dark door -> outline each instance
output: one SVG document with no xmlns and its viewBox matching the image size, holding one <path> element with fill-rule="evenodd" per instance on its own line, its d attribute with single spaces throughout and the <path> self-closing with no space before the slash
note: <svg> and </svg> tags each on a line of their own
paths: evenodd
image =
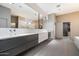
<svg viewBox="0 0 79 59">
<path fill-rule="evenodd" d="M 63 25 L 63 36 L 69 36 L 70 28 L 70 22 L 64 22 Z"/>
</svg>

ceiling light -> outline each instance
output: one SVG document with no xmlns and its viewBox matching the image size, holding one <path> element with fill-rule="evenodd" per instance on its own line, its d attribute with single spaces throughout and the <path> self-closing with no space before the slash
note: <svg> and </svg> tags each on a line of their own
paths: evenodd
<svg viewBox="0 0 79 59">
<path fill-rule="evenodd" d="M 58 8 L 62 5 L 59 4 L 55 6 L 57 7 Z"/>
<path fill-rule="evenodd" d="M 11 4 L 16 4 L 14 3 L 8 3 Z"/>
</svg>

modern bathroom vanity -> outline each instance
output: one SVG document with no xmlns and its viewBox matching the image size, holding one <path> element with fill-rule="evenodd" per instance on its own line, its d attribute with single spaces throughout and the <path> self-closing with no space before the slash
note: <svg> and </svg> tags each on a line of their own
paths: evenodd
<svg viewBox="0 0 79 59">
<path fill-rule="evenodd" d="M 17 55 L 23 52 L 24 51 L 25 51 L 35 46 L 48 39 L 48 32 L 44 31 L 39 32 L 41 31 L 37 32 L 38 33 L 31 33 L 17 34 L 10 35 L 2 36 L 0 38 L 0 56 L 12 56 Z"/>
</svg>

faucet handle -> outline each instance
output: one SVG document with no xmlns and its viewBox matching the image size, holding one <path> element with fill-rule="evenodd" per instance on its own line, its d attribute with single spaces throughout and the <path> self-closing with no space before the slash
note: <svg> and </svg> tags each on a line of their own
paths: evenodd
<svg viewBox="0 0 79 59">
<path fill-rule="evenodd" d="M 11 28 L 9 31 L 12 32 Z"/>
<path fill-rule="evenodd" d="M 17 29 L 12 30 L 15 32 L 16 30 Z"/>
</svg>

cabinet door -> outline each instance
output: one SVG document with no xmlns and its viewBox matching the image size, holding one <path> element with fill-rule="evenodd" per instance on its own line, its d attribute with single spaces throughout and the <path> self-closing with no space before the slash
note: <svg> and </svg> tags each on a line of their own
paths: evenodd
<svg viewBox="0 0 79 59">
<path fill-rule="evenodd" d="M 38 35 L 37 34 L 33 34 L 33 35 L 26 36 L 24 37 L 27 42 L 33 41 L 34 40 L 38 40 Z"/>
<path fill-rule="evenodd" d="M 12 38 L 7 39 L 3 40 L 0 40 L 0 52 L 7 51 L 7 50 L 15 48 L 25 43 L 28 44 L 31 42 L 31 44 L 33 40 L 34 41 L 36 42 L 34 45 L 38 44 L 38 35 L 36 33 L 35 35 L 23 36 Z M 31 46 L 30 44 L 29 46 Z M 26 47 L 27 47 L 27 46 L 26 45 Z"/>
<path fill-rule="evenodd" d="M 0 52 L 8 50 L 16 47 L 26 42 L 27 41 L 23 38 L 25 37 L 17 37 L 15 38 L 11 38 L 3 40 L 0 40 Z"/>
<path fill-rule="evenodd" d="M 44 33 L 39 33 L 39 43 L 44 41 L 48 39 L 48 33 L 46 32 Z"/>
</svg>

